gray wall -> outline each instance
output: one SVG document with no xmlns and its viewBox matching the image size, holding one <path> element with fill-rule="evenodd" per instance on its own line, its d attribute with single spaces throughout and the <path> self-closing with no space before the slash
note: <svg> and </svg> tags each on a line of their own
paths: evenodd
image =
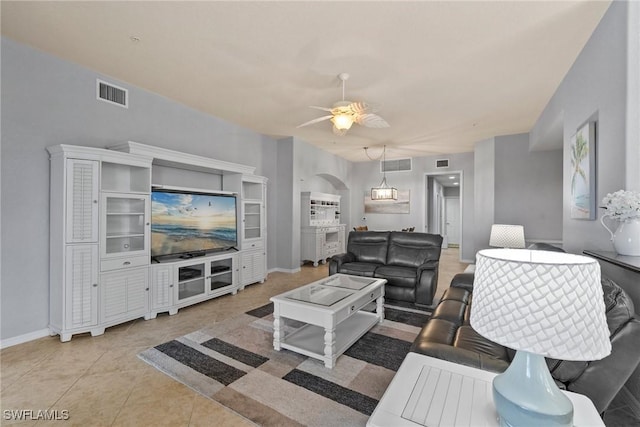
<svg viewBox="0 0 640 427">
<path fill-rule="evenodd" d="M 529 151 L 529 134 L 499 136 L 478 142 L 475 146 L 475 225 L 474 233 L 476 250 L 488 247 L 491 224 L 523 224 L 526 241 L 545 241 L 558 244 L 562 238 L 562 150 Z"/>
<path fill-rule="evenodd" d="M 640 147 L 640 2 L 634 1 L 628 4 L 628 14 L 627 21 L 628 25 L 627 38 L 627 49 L 628 53 L 627 62 L 627 83 L 626 148 L 626 186 L 627 190 L 640 191 Z M 637 392 L 636 396 L 640 396 L 640 387 Z"/>
<path fill-rule="evenodd" d="M 495 137 L 495 197 L 494 222 L 502 224 L 519 224 L 524 226 L 526 240 L 558 241 L 562 240 L 562 186 L 563 174 L 562 150 L 540 151 L 529 151 L 529 134 L 520 134 Z"/>
<path fill-rule="evenodd" d="M 564 248 L 570 252 L 579 253 L 586 249 L 613 250 L 608 232 L 596 221 L 570 219 L 570 138 L 589 117 L 598 117 L 596 198 L 598 205 L 606 194 L 626 187 L 625 157 L 628 143 L 636 147 L 640 144 L 638 140 L 627 139 L 627 58 L 637 56 L 637 51 L 628 52 L 627 2 L 614 1 L 537 121 L 532 131 L 531 146 L 535 148 L 558 117 L 563 117 L 563 240 Z M 598 218 L 604 213 L 599 209 Z"/>
<path fill-rule="evenodd" d="M 1 108 L 2 112 L 1 182 L 2 207 L 1 218 L 2 224 L 1 319 L 0 340 L 44 329 L 48 324 L 49 161 L 45 147 L 61 143 L 97 147 L 103 147 L 129 140 L 256 167 L 256 173 L 270 177 L 274 172 L 264 161 L 275 157 L 269 152 L 276 149 L 276 141 L 156 95 L 6 39 L 2 38 L 1 52 L 2 72 Z M 129 89 L 130 107 L 126 109 L 95 100 L 95 88 L 97 76 Z M 270 236 L 269 252 L 276 253 L 274 236 Z M 276 189 L 272 178 L 268 186 L 270 192 Z M 267 227 L 274 226 L 272 213 Z M 279 205 L 270 197 L 270 207 Z M 198 185 L 189 178 L 190 187 Z"/>
<path fill-rule="evenodd" d="M 494 137 L 486 140 L 480 141 L 475 144 L 474 159 L 475 170 L 474 183 L 475 183 L 474 190 L 475 195 L 474 202 L 474 227 L 472 233 L 475 251 L 485 248 L 488 247 L 491 226 L 495 223 L 495 144 Z M 474 251 L 473 256 L 475 261 L 475 253 Z"/>
<path fill-rule="evenodd" d="M 364 214 L 364 195 L 370 191 L 371 187 L 379 185 L 382 179 L 378 161 L 353 163 L 352 173 L 351 210 L 351 223 L 355 225 L 368 225 L 369 229 L 378 230 L 398 230 L 409 227 L 416 227 L 416 231 L 425 231 L 425 187 L 426 183 L 425 174 L 429 173 L 452 172 L 461 172 L 463 181 L 461 202 L 463 207 L 462 226 L 462 243 L 461 259 L 469 261 L 475 259 L 475 250 L 473 241 L 474 217 L 474 153 L 468 153 L 454 154 L 412 158 L 412 171 L 388 173 L 386 175 L 388 185 L 395 187 L 399 190 L 410 190 L 410 214 Z M 449 169 L 436 169 L 435 164 L 435 159 L 450 158 L 450 165 Z M 366 222 L 361 221 L 366 216 Z"/>
</svg>

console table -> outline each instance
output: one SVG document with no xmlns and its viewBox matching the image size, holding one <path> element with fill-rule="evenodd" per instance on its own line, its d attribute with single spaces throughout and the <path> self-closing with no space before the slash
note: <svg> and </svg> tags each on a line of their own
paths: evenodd
<svg viewBox="0 0 640 427">
<path fill-rule="evenodd" d="M 610 278 L 622 287 L 629 295 L 633 301 L 637 311 L 640 306 L 640 257 L 619 255 L 615 252 L 590 250 L 585 250 L 583 253 L 600 261 L 602 273 Z"/>
<path fill-rule="evenodd" d="M 406 357 L 367 423 L 368 427 L 439 426 L 499 426 L 492 395 L 492 380 L 498 374 L 411 352 Z M 585 395 L 563 391 L 574 405 L 574 426 L 605 426 L 593 404 Z"/>
<path fill-rule="evenodd" d="M 614 281 L 627 292 L 634 304 L 636 313 L 640 312 L 640 257 L 619 255 L 615 252 L 590 250 L 585 250 L 583 253 L 598 260 L 600 264 L 602 273 Z M 640 411 L 640 367 L 639 365 L 619 393 L 620 400 L 633 408 L 635 412 Z"/>
</svg>

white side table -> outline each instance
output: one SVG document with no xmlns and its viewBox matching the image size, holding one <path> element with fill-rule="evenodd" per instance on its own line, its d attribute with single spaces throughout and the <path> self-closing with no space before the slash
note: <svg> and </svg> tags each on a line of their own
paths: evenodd
<svg viewBox="0 0 640 427">
<path fill-rule="evenodd" d="M 371 427 L 464 426 L 499 426 L 492 395 L 492 380 L 498 374 L 410 352 L 405 359 L 367 423 Z M 574 405 L 574 426 L 605 426 L 593 404 L 585 395 L 569 392 L 564 392 Z"/>
</svg>

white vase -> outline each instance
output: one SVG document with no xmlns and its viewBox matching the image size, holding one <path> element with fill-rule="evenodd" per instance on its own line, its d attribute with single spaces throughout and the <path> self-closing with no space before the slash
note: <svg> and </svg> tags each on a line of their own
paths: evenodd
<svg viewBox="0 0 640 427">
<path fill-rule="evenodd" d="M 603 226 L 610 232 L 612 241 L 616 252 L 621 255 L 632 256 L 640 256 L 640 219 L 629 219 L 622 221 L 616 221 L 619 223 L 614 233 L 604 222 L 604 218 L 608 216 L 606 213 L 600 220 Z"/>
</svg>

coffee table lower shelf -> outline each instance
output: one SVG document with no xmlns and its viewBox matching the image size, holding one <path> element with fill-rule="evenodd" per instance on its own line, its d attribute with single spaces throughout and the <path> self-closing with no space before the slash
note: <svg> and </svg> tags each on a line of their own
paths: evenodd
<svg viewBox="0 0 640 427">
<path fill-rule="evenodd" d="M 379 317 L 375 313 L 363 312 L 361 311 L 354 314 L 343 322 L 337 325 L 335 332 L 335 347 L 332 353 L 332 361 L 331 365 L 333 365 L 338 356 L 342 354 L 368 331 L 380 321 Z M 327 357 L 325 354 L 325 329 L 319 326 L 308 324 L 286 336 L 280 343 L 282 348 L 291 350 L 310 357 L 326 361 Z"/>
</svg>

